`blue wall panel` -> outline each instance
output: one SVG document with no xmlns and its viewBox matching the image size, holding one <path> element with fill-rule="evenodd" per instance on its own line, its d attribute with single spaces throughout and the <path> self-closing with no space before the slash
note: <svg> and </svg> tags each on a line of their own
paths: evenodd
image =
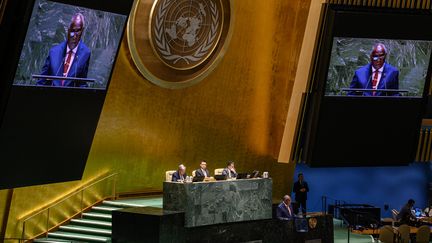
<svg viewBox="0 0 432 243">
<path fill-rule="evenodd" d="M 391 217 L 391 209 L 399 209 L 406 203 L 409 198 L 413 198 L 416 202 L 415 207 L 425 208 L 428 203 L 428 186 L 431 176 L 431 169 L 429 163 L 413 163 L 408 166 L 388 167 L 348 167 L 326 168 L 311 168 L 303 164 L 297 164 L 294 178 L 297 179 L 297 172 L 303 172 L 310 188 L 308 196 L 308 211 L 322 211 L 322 206 L 321 199 L 323 195 L 334 199 L 346 201 L 348 203 L 353 203 L 370 204 L 381 208 L 382 217 Z M 389 210 L 384 210 L 384 204 L 389 205 Z M 327 202 L 331 203 L 332 199 Z"/>
</svg>

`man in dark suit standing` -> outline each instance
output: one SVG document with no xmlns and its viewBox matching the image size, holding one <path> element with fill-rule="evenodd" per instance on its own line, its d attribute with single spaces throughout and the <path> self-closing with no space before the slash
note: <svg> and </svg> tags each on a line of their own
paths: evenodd
<svg viewBox="0 0 432 243">
<path fill-rule="evenodd" d="M 307 209 L 306 208 L 307 192 L 309 192 L 309 188 L 307 183 L 304 179 L 303 173 L 299 173 L 298 176 L 298 181 L 294 183 L 294 187 L 293 190 L 295 194 L 295 199 L 296 203 L 298 203 L 301 208 L 303 214 L 306 214 Z"/>
<path fill-rule="evenodd" d="M 195 171 L 195 176 L 199 176 L 210 177 L 210 174 L 206 167 L 207 165 L 207 164 L 205 160 L 202 160 L 200 164 L 200 168 Z"/>
<path fill-rule="evenodd" d="M 177 171 L 173 173 L 172 178 L 172 182 L 182 181 L 186 180 L 187 175 L 186 172 L 186 167 L 182 164 L 180 164 Z"/>
<path fill-rule="evenodd" d="M 293 209 L 291 205 L 291 200 L 290 196 L 286 195 L 283 197 L 283 201 L 278 205 L 276 213 L 276 217 L 280 220 L 288 220 L 293 219 L 294 215 L 294 213 Z"/>
<path fill-rule="evenodd" d="M 41 75 L 70 77 L 87 78 L 88 69 L 91 52 L 89 48 L 80 40 L 85 27 L 84 16 L 80 13 L 78 13 L 73 15 L 71 22 L 68 28 L 67 40 L 51 48 L 48 56 L 42 69 Z M 71 80 L 52 80 L 42 79 L 37 81 L 38 85 L 58 86 L 79 87 L 88 87 L 87 82 Z"/>
<path fill-rule="evenodd" d="M 392 89 L 396 90 L 399 89 L 399 72 L 396 68 L 385 62 L 387 50 L 384 44 L 380 43 L 374 45 L 373 49 L 370 55 L 370 63 L 356 70 L 353 78 L 350 85 L 350 89 Z M 375 96 L 400 96 L 399 92 L 365 91 L 351 91 L 347 93 L 350 95 Z"/>
</svg>

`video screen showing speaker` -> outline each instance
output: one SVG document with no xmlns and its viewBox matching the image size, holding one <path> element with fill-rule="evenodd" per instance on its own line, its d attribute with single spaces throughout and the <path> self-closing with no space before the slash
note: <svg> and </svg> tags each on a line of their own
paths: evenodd
<svg viewBox="0 0 432 243">
<path fill-rule="evenodd" d="M 105 98 L 110 85 L 112 73 L 125 31 L 126 24 L 134 2 L 133 0 L 15 0 L 5 2 L 5 9 L 0 28 L 0 46 L 0 101 L 0 159 L 3 163 L 0 172 L 0 189 L 68 181 L 81 179 L 93 141 L 101 112 L 105 102 Z"/>
<path fill-rule="evenodd" d="M 325 91 L 325 95 L 330 96 L 365 96 L 369 97 L 378 96 L 409 97 L 422 97 L 424 94 L 424 89 L 432 48 L 432 41 L 415 40 L 380 39 L 366 38 L 334 37 L 333 41 Z"/>
<path fill-rule="evenodd" d="M 46 0 L 36 0 L 34 5 L 20 57 L 13 84 L 23 86 L 41 86 L 61 88 L 65 87 L 69 88 L 106 89 L 127 19 L 127 15 L 120 14 Z"/>
<path fill-rule="evenodd" d="M 426 31 L 420 26 L 432 24 L 432 12 L 421 9 L 399 9 L 365 6 L 353 6 L 326 3 L 323 7 L 320 29 L 318 33 L 309 84 L 304 104 L 301 129 L 296 150 L 304 161 L 312 166 L 383 166 L 406 165 L 414 161 L 418 142 L 421 123 L 426 107 L 432 73 L 431 63 L 432 43 L 432 32 Z"/>
</svg>

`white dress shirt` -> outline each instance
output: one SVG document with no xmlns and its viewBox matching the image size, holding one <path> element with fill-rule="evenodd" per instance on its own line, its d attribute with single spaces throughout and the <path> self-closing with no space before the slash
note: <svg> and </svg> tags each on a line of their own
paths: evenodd
<svg viewBox="0 0 432 243">
<path fill-rule="evenodd" d="M 292 213 L 290 208 L 289 205 L 285 204 L 285 202 L 283 202 L 288 211 L 290 217 L 291 215 L 292 217 Z"/>
<path fill-rule="evenodd" d="M 201 169 L 201 171 L 202 171 L 204 176 L 207 177 L 208 177 L 208 176 L 205 170 Z"/>
</svg>

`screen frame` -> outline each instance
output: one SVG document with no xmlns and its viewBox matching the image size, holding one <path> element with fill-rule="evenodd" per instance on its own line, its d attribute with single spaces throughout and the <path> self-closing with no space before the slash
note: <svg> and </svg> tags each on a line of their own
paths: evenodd
<svg viewBox="0 0 432 243">
<path fill-rule="evenodd" d="M 128 6 L 124 5 L 128 1 L 119 1 L 121 4 L 119 8 L 115 9 L 109 4 L 101 6 L 97 6 L 97 2 L 85 1 L 77 1 L 76 3 L 70 0 L 44 0 L 46 1 L 68 5 L 72 7 L 83 7 L 92 10 L 109 12 L 115 14 L 123 15 L 125 18 L 125 22 L 121 28 L 123 31 L 121 35 L 114 54 L 113 58 L 114 60 L 107 78 L 106 86 L 103 88 L 81 87 L 68 87 L 37 85 L 22 85 L 14 84 L 15 80 L 14 81 L 15 75 L 10 81 L 9 85 L 34 88 L 37 89 L 79 89 L 85 92 L 104 92 L 108 89 L 111 79 L 117 58 L 121 47 L 122 41 L 125 35 L 127 25 L 129 16 L 129 12 L 125 13 Z M 20 44 L 20 49 L 19 56 L 14 72 L 16 74 L 18 67 L 23 48 L 24 48 L 25 40 L 33 13 L 34 5 L 36 4 L 36 0 L 32 0 L 32 6 L 30 10 L 30 13 L 26 22 L 27 23 L 27 27 L 24 32 L 24 36 Z M 110 0 L 106 2 L 113 2 Z"/>
<path fill-rule="evenodd" d="M 117 61 L 118 55 L 122 47 L 130 11 L 134 0 L 124 0 L 120 1 L 110 0 L 94 0 L 90 1 L 80 0 L 48 0 L 55 2 L 122 14 L 126 16 L 120 39 L 109 78 L 105 89 L 40 86 L 13 85 L 15 75 L 35 3 L 35 0 L 16 0 L 7 2 L 6 9 L 0 25 L 0 34 L 8 38 L 0 38 L 0 57 L 9 57 L 0 59 L 0 159 L 4 162 L 0 177 L 0 189 L 11 188 L 77 180 L 81 179 L 84 171 L 99 119 L 111 81 Z M 32 146 L 27 151 L 24 146 Z"/>
<path fill-rule="evenodd" d="M 432 46 L 431 48 L 431 55 L 430 53 L 429 58 L 428 65 L 426 71 L 426 76 L 423 85 L 423 91 L 421 95 L 417 96 L 382 96 L 380 97 L 393 98 L 399 98 L 397 99 L 404 98 L 424 98 L 428 96 L 429 92 L 430 85 L 430 81 L 432 76 Z M 330 55 L 328 61 L 328 66 L 326 75 L 326 79 L 324 85 L 324 91 L 323 96 L 326 97 L 345 97 L 349 95 L 327 95 L 325 91 L 329 81 L 328 78 L 328 73 L 330 68 L 330 64 L 332 57 L 332 55 Z M 333 36 L 330 49 L 332 49 L 334 42 L 335 38 L 348 38 L 369 39 L 379 39 L 383 40 L 386 38 L 369 38 L 361 37 L 341 36 Z M 391 38 L 393 39 L 387 39 L 385 40 L 406 41 L 428 41 L 432 43 L 432 39 L 430 40 L 424 40 L 402 39 L 395 39 Z M 378 98 L 375 96 L 363 96 L 359 95 L 359 97 L 370 98 Z"/>
<path fill-rule="evenodd" d="M 6 2 L 6 9 L 0 25 L 0 32 L 1 36 L 8 36 L 11 38 L 0 38 L 0 56 L 12 58 L 0 60 L 0 124 L 2 122 L 12 87 L 15 86 L 25 88 L 32 88 L 36 90 L 63 89 L 67 87 L 44 86 L 22 85 L 14 85 L 14 80 L 23 47 L 36 0 L 15 0 Z M 105 88 L 69 88 L 72 89 L 78 89 L 84 92 L 106 94 L 109 87 L 118 55 L 120 51 L 133 2 L 133 0 L 124 0 L 120 1 L 112 0 L 95 0 L 91 1 L 81 0 L 46 0 L 48 1 L 99 10 L 124 15 L 126 18 L 118 47 L 114 57 L 114 61 Z"/>
<path fill-rule="evenodd" d="M 356 7 L 350 6 L 329 4 L 327 9 L 326 22 L 326 26 L 324 30 L 324 37 L 319 56 L 321 66 L 319 71 L 321 79 L 325 75 L 325 81 L 318 82 L 321 84 L 318 88 L 322 95 L 322 98 L 326 96 L 325 89 L 328 81 L 327 79 L 332 49 L 334 38 L 356 38 L 379 39 L 407 40 L 432 41 L 432 32 L 426 32 L 413 22 L 425 23 L 429 22 L 432 26 L 431 11 L 421 10 L 395 9 L 371 7 Z M 422 96 L 394 97 L 385 97 L 388 98 L 426 98 L 429 93 L 432 74 L 432 55 L 430 55 Z M 379 28 L 369 28 L 376 23 L 377 18 L 381 19 L 380 26 L 390 27 L 384 31 Z M 408 21 L 400 21 L 403 26 L 392 24 L 396 18 L 403 18 Z M 377 98 L 372 96 L 364 96 L 364 98 Z"/>
<path fill-rule="evenodd" d="M 341 102 L 353 100 L 351 96 L 325 96 L 325 91 L 334 37 L 340 37 L 415 40 L 432 40 L 432 33 L 426 33 L 418 26 L 411 28 L 410 24 L 420 21 L 432 24 L 432 11 L 399 9 L 389 9 L 378 7 L 370 7 L 350 6 L 324 3 L 322 8 L 320 24 L 316 41 L 314 55 L 307 90 L 301 121 L 298 141 L 296 151 L 299 151 L 301 160 L 314 167 L 339 166 L 383 166 L 406 165 L 414 161 L 422 118 L 426 110 L 427 96 L 429 92 L 432 67 L 432 54 L 429 63 L 422 97 L 392 97 L 376 96 L 372 97 L 362 96 L 352 96 L 360 102 L 364 100 L 371 105 L 394 101 L 410 105 L 420 112 L 413 115 L 410 119 L 411 129 L 406 128 L 403 132 L 405 136 L 410 138 L 411 143 L 416 145 L 408 152 L 412 160 L 393 162 L 389 161 L 373 164 L 357 161 L 347 164 L 343 162 L 343 157 L 338 157 L 333 161 L 321 161 L 317 153 L 327 143 L 332 143 L 331 138 L 324 142 L 319 133 L 320 129 L 325 129 L 329 127 L 328 120 L 323 112 L 322 106 L 325 107 L 336 100 Z M 394 16 L 385 20 L 387 24 L 395 19 L 402 17 L 406 31 L 401 31 L 401 25 L 393 25 L 390 29 L 377 34 L 370 33 L 368 26 L 383 14 Z M 335 108 L 341 109 L 342 105 Z M 322 122 L 327 119 L 327 124 Z M 411 135 L 414 130 L 416 135 Z M 362 21 L 365 17 L 368 21 Z M 411 35 L 408 39 L 406 34 Z M 374 18 L 367 18 L 373 15 Z M 386 24 L 379 24 L 385 26 Z"/>
</svg>

